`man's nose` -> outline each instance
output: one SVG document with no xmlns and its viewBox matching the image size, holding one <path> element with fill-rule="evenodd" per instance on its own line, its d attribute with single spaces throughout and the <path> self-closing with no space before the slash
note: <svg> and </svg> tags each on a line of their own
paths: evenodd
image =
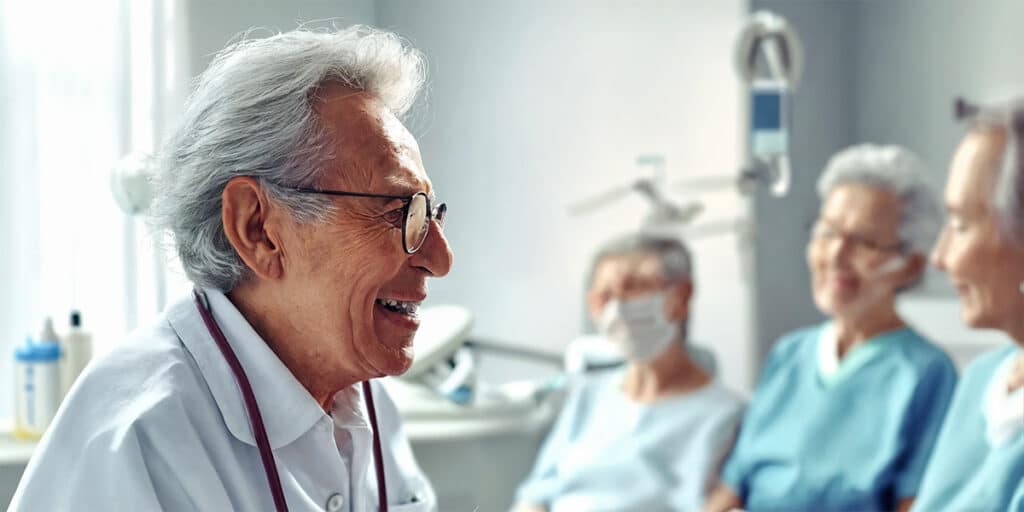
<svg viewBox="0 0 1024 512">
<path fill-rule="evenodd" d="M 433 277 L 442 277 L 448 274 L 452 266 L 454 257 L 453 252 L 439 224 L 435 221 L 431 221 L 428 234 L 423 244 L 417 252 L 413 254 L 413 264 L 425 270 Z"/>
</svg>

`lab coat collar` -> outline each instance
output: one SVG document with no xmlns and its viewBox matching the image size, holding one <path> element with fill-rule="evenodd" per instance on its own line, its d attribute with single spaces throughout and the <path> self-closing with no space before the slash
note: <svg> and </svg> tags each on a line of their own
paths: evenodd
<svg viewBox="0 0 1024 512">
<path fill-rule="evenodd" d="M 213 289 L 204 289 L 213 316 L 236 355 L 247 376 L 255 396 L 268 436 L 271 447 L 275 449 L 288 445 L 308 431 L 326 415 L 324 411 L 223 293 Z M 204 323 L 191 294 L 187 298 L 170 307 L 167 319 L 195 360 L 213 396 L 229 430 L 240 441 L 256 446 L 255 440 L 240 389 L 234 375 Z"/>
</svg>

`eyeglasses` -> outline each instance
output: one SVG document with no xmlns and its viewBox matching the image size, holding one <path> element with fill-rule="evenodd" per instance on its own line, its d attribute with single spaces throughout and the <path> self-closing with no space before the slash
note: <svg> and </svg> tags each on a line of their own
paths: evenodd
<svg viewBox="0 0 1024 512">
<path fill-rule="evenodd" d="M 413 254 L 421 248 L 429 233 L 431 220 L 437 221 L 439 227 L 443 227 L 447 209 L 446 203 L 442 203 L 432 207 L 430 198 L 423 192 L 418 192 L 410 196 L 402 196 L 329 190 L 322 190 L 310 188 L 291 188 L 298 193 L 316 194 L 347 197 L 361 197 L 390 199 L 403 201 L 403 218 L 402 229 L 403 249 L 408 254 Z"/>
<path fill-rule="evenodd" d="M 810 229 L 812 241 L 822 241 L 840 239 L 844 239 L 850 242 L 855 248 L 872 253 L 877 253 L 898 252 L 903 250 L 903 243 L 899 242 L 892 244 L 885 244 L 865 235 L 854 233 L 850 233 L 844 232 L 824 221 L 820 220 L 813 223 Z"/>
</svg>

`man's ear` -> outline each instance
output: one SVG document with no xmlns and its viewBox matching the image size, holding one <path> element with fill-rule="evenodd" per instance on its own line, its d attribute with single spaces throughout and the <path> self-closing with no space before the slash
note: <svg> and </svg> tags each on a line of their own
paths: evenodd
<svg viewBox="0 0 1024 512">
<path fill-rule="evenodd" d="M 271 202 L 258 180 L 250 177 L 234 177 L 227 183 L 222 193 L 222 224 L 226 236 L 240 258 L 258 278 L 270 280 L 279 279 L 284 273 L 282 247 L 278 235 L 280 228 L 277 224 L 280 217 L 277 206 Z"/>
<path fill-rule="evenodd" d="M 690 302 L 694 291 L 693 281 L 688 279 L 672 285 L 668 290 L 668 295 L 666 303 L 666 316 L 669 320 L 676 321 L 681 321 L 689 317 Z"/>
</svg>

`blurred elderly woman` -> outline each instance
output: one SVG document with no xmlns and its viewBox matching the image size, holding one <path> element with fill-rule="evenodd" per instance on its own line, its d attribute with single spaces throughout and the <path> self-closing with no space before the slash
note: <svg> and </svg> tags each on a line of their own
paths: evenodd
<svg viewBox="0 0 1024 512">
<path fill-rule="evenodd" d="M 169 231 L 195 293 L 170 306 L 158 321 L 132 335 L 133 341 L 92 365 L 77 382 L 27 468 L 11 510 L 375 510 L 399 506 L 404 511 L 435 510 L 438 505 L 428 481 L 416 465 L 393 403 L 374 378 L 403 373 L 411 364 L 418 305 L 427 295 L 427 278 L 445 276 L 453 257 L 440 227 L 445 207 L 436 203 L 416 142 L 397 117 L 409 108 L 423 79 L 423 57 L 395 35 L 362 26 L 316 33 L 302 30 L 236 43 L 219 53 L 201 77 L 184 113 L 182 127 L 170 141 L 158 189 L 157 222 Z"/>
<path fill-rule="evenodd" d="M 719 511 L 741 506 L 752 511 L 907 510 L 914 500 L 956 381 L 956 368 L 944 353 L 905 324 L 895 308 L 897 294 L 919 281 L 926 266 L 926 255 L 938 228 L 939 204 L 922 177 L 922 162 L 908 150 L 891 146 L 860 145 L 846 149 L 831 158 L 817 185 L 823 203 L 806 250 L 814 301 L 829 321 L 784 335 L 768 356 L 736 445 L 722 472 L 722 483 L 705 509 Z"/>
<path fill-rule="evenodd" d="M 741 399 L 717 383 L 691 356 L 687 341 L 687 329 L 693 286 L 690 252 L 679 240 L 640 234 L 617 239 L 598 252 L 592 269 L 588 300 L 590 316 L 627 361 L 625 367 L 590 374 L 574 387 L 531 472 L 518 491 L 519 510 L 559 511 L 697 510 L 717 481 L 717 472 L 733 440 L 743 408 Z"/>
<path fill-rule="evenodd" d="M 1024 103 L 1015 107 L 965 108 L 973 124 L 952 160 L 946 191 L 948 220 L 931 258 L 936 266 L 947 273 L 961 297 L 963 320 L 972 327 L 998 329 L 1014 341 L 980 356 L 967 367 L 952 402 L 927 471 L 915 509 L 924 511 L 997 510 L 1024 511 L 1024 332 Z"/>
</svg>

